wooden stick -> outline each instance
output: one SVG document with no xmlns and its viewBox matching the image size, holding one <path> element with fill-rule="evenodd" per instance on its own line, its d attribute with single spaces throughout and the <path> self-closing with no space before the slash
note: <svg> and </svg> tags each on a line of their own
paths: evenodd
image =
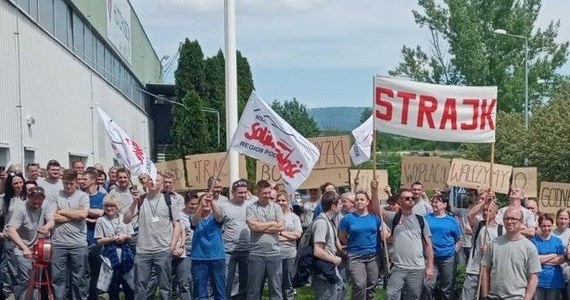
<svg viewBox="0 0 570 300">
<path fill-rule="evenodd" d="M 495 147 L 495 143 L 491 143 L 491 161 L 490 165 L 489 186 L 489 196 L 492 195 L 493 185 L 493 175 L 494 161 Z M 480 298 L 480 294 L 482 282 L 482 273 L 481 264 L 480 266 L 479 277 L 478 282 L 477 295 L 475 299 L 479 299 Z M 487 225 L 489 222 L 489 216 L 488 213 L 485 222 L 485 226 L 486 230 L 483 233 L 483 245 L 487 245 L 487 233 L 488 229 Z M 476 247 L 476 242 L 475 240 L 475 245 L 472 245 Z"/>
</svg>

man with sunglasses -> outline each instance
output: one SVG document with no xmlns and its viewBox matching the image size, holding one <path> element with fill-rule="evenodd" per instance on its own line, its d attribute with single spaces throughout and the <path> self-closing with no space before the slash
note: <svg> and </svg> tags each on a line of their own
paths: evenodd
<svg viewBox="0 0 570 300">
<path fill-rule="evenodd" d="M 431 239 L 431 232 L 428 225 L 423 216 L 414 213 L 413 210 L 417 200 L 412 191 L 408 189 L 402 190 L 398 200 L 400 207 L 400 212 L 389 212 L 382 209 L 383 217 L 391 228 L 392 234 L 392 246 L 393 250 L 391 275 L 388 281 L 387 290 L 388 300 L 413 299 L 420 299 L 424 280 L 429 280 L 433 278 L 434 274 L 433 266 L 434 260 L 434 256 Z"/>
<path fill-rule="evenodd" d="M 533 298 L 538 282 L 538 273 L 542 270 L 537 249 L 534 244 L 522 235 L 524 216 L 520 208 L 509 206 L 504 212 L 502 220 L 506 234 L 496 238 L 489 244 L 481 262 L 482 274 L 482 279 L 481 294 L 484 299 L 522 299 L 529 300 Z"/>
<path fill-rule="evenodd" d="M 223 238 L 226 256 L 226 293 L 227 299 L 246 299 L 248 270 L 248 260 L 250 244 L 250 231 L 246 221 L 246 209 L 254 200 L 247 200 L 248 190 L 248 181 L 244 179 L 239 179 L 232 184 L 231 191 L 231 199 L 227 202 L 220 204 L 220 208 L 223 220 Z"/>
</svg>

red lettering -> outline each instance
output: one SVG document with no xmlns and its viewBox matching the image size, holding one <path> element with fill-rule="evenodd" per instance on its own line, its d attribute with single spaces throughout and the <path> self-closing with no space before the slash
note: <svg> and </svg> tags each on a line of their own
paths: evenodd
<svg viewBox="0 0 570 300">
<path fill-rule="evenodd" d="M 424 115 L 426 119 L 429 127 L 430 128 L 435 128 L 432 114 L 437 110 L 437 99 L 431 96 L 424 95 L 420 95 L 419 99 L 419 103 L 417 123 L 417 127 L 423 127 L 424 119 Z"/>
<path fill-rule="evenodd" d="M 465 123 L 461 123 L 461 129 L 464 130 L 473 130 L 477 129 L 478 125 L 479 112 L 478 107 L 479 109 L 479 100 L 477 99 L 463 99 L 463 104 L 468 105 L 472 105 L 473 107 L 473 113 L 472 122 L 471 124 Z"/>
<path fill-rule="evenodd" d="M 376 90 L 375 97 L 376 105 L 385 108 L 385 112 L 384 113 L 379 110 L 376 110 L 375 114 L 376 118 L 383 120 L 390 121 L 391 121 L 393 108 L 391 103 L 387 100 L 382 99 L 382 94 L 384 94 L 389 97 L 393 98 L 393 91 L 390 89 L 385 88 L 381 87 L 377 87 Z"/>
<path fill-rule="evenodd" d="M 490 104 L 487 107 L 487 99 L 483 99 L 482 102 L 481 106 L 480 129 L 485 129 L 487 121 L 489 123 L 489 127 L 492 131 L 496 128 L 494 123 L 491 115 L 496 104 L 496 99 L 492 99 Z"/>
<path fill-rule="evenodd" d="M 408 116 L 409 106 L 410 100 L 414 100 L 416 96 L 416 94 L 407 92 L 398 91 L 398 92 L 397 96 L 402 98 L 402 111 L 401 124 L 402 124 L 406 125 L 408 121 Z"/>
<path fill-rule="evenodd" d="M 456 103 L 456 99 L 454 98 L 447 98 L 444 107 L 439 129 L 445 129 L 446 127 L 446 123 L 449 121 L 451 124 L 451 129 L 453 130 L 457 130 L 457 120 Z"/>
<path fill-rule="evenodd" d="M 267 127 L 262 128 L 259 122 L 258 122 L 251 124 L 251 132 L 247 132 L 243 135 L 249 140 L 258 140 L 261 144 L 265 146 L 269 146 L 273 148 L 275 148 L 275 147 L 271 133 Z"/>
</svg>

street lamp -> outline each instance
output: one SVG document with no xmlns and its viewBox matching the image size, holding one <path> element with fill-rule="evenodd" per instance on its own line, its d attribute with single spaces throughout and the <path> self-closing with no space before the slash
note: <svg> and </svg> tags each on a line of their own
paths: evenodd
<svg viewBox="0 0 570 300">
<path fill-rule="evenodd" d="M 202 107 L 199 109 L 205 112 L 212 113 L 216 114 L 217 120 L 217 146 L 219 149 L 221 141 L 220 134 L 220 115 L 219 111 L 213 108 L 206 107 Z M 180 102 L 171 100 L 160 96 L 139 88 L 140 91 L 154 97 L 155 98 L 169 103 L 174 104 L 181 106 L 190 113 L 190 108 L 184 104 Z"/>
<path fill-rule="evenodd" d="M 524 40 L 525 44 L 524 43 L 525 49 L 525 129 L 528 129 L 529 112 L 528 95 L 528 73 L 529 69 L 528 58 L 528 39 L 526 36 L 510 34 L 506 30 L 502 29 L 497 29 L 493 31 L 496 34 L 504 35 Z"/>
</svg>

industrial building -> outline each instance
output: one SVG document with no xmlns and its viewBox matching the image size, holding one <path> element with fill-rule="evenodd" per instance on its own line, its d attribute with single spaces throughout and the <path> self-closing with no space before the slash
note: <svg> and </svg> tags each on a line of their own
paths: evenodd
<svg viewBox="0 0 570 300">
<path fill-rule="evenodd" d="M 146 89 L 147 85 L 162 85 L 162 70 L 161 61 L 155 52 L 137 16 L 128 0 L 0 0 L 0 164 L 37 162 L 44 166 L 49 159 L 57 159 L 65 166 L 73 160 L 82 159 L 88 164 L 101 163 L 108 167 L 114 163 L 112 149 L 104 127 L 97 113 L 96 106 L 102 107 L 149 155 L 152 151 L 154 122 L 151 117 L 151 100 Z"/>
</svg>

